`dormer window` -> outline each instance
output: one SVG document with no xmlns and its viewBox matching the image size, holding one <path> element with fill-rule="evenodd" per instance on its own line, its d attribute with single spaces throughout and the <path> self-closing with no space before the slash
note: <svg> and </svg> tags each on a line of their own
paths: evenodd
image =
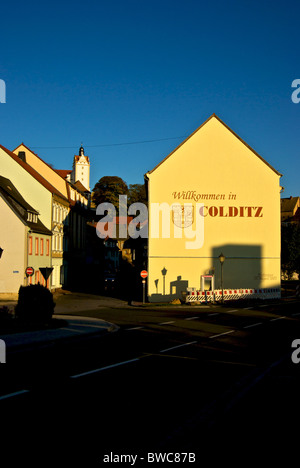
<svg viewBox="0 0 300 468">
<path fill-rule="evenodd" d="M 27 221 L 30 222 L 37 223 L 38 219 L 37 214 L 31 213 L 33 212 L 28 212 Z"/>
</svg>

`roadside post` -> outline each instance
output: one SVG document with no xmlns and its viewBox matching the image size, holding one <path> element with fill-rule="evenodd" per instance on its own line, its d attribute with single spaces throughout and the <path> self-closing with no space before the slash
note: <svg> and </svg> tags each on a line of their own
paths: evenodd
<svg viewBox="0 0 300 468">
<path fill-rule="evenodd" d="M 34 272 L 34 268 L 32 267 L 27 267 L 25 271 L 25 272 L 27 279 L 27 283 L 29 286 L 30 282 L 29 278 L 33 276 Z"/>
<path fill-rule="evenodd" d="M 33 276 L 34 272 L 34 268 L 32 267 L 27 267 L 25 271 L 26 276 L 28 277 Z"/>
<path fill-rule="evenodd" d="M 47 281 L 53 270 L 53 267 L 40 267 L 39 269 L 41 273 L 44 278 L 46 283 L 46 287 L 48 287 Z"/>
<path fill-rule="evenodd" d="M 140 273 L 141 279 L 142 277 L 143 291 L 143 304 L 145 304 L 145 291 L 146 279 L 148 275 L 148 272 L 146 270 L 142 270 Z"/>
</svg>

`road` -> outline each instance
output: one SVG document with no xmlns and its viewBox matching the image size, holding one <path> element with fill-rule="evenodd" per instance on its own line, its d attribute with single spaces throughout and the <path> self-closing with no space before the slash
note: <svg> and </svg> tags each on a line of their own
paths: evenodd
<svg viewBox="0 0 300 468">
<path fill-rule="evenodd" d="M 291 361 L 293 339 L 300 339 L 300 323 L 299 302 L 287 301 L 283 304 L 266 304 L 253 308 L 212 306 L 190 307 L 92 307 L 85 311 L 86 316 L 102 318 L 121 327 L 118 332 L 102 337 L 51 346 L 14 355 L 2 369 L 2 394 L 17 394 L 0 401 L 3 446 L 9 447 L 10 460 L 20 457 L 22 461 L 32 462 L 35 458 L 42 463 L 48 460 L 72 462 L 81 460 L 87 466 L 108 466 L 114 461 L 106 461 L 106 456 L 137 455 L 135 465 L 156 464 L 147 459 L 149 452 L 164 453 L 195 454 L 196 462 L 184 459 L 184 465 L 208 466 L 208 462 L 230 461 L 240 466 L 247 460 L 275 460 L 282 454 L 287 462 L 295 463 L 294 450 L 298 445 L 298 424 L 300 413 L 297 401 L 300 389 L 299 374 L 300 366 Z M 175 463 L 183 463 L 183 455 L 178 455 Z M 239 450 L 243 452 L 242 459 L 236 455 Z M 82 307 L 78 306 L 78 315 L 82 315 Z M 83 295 L 78 297 L 79 302 L 85 300 Z M 123 463 L 117 457 L 113 463 Z M 168 462 L 173 460 L 170 454 Z"/>
</svg>

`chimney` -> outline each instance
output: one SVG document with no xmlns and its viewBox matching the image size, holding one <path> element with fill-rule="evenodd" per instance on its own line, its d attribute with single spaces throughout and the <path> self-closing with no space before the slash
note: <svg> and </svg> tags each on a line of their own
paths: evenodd
<svg viewBox="0 0 300 468">
<path fill-rule="evenodd" d="M 26 162 L 26 155 L 25 151 L 19 151 L 18 153 L 18 157 L 24 162 Z"/>
</svg>

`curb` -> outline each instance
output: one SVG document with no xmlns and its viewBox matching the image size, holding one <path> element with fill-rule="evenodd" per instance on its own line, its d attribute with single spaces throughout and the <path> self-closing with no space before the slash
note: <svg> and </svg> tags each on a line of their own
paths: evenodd
<svg viewBox="0 0 300 468">
<path fill-rule="evenodd" d="M 61 327 L 45 330 L 40 330 L 2 335 L 1 338 L 5 343 L 7 351 L 13 352 L 17 352 L 21 350 L 30 349 L 43 346 L 52 346 L 57 343 L 61 343 L 65 341 L 78 340 L 93 336 L 98 336 L 118 331 L 119 327 L 112 323 L 99 319 L 78 316 L 64 315 L 54 315 L 53 318 L 63 319 L 66 323 L 66 325 Z"/>
</svg>

